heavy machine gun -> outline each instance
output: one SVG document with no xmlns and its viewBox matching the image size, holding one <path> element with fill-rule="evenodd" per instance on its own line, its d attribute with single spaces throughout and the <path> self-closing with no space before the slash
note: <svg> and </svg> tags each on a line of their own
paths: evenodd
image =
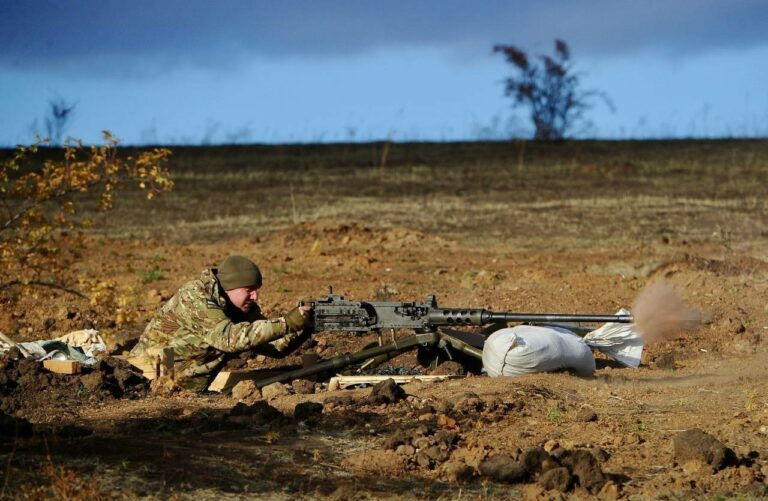
<svg viewBox="0 0 768 501">
<path fill-rule="evenodd" d="M 379 345 L 354 353 L 342 355 L 317 364 L 256 382 L 259 389 L 276 382 L 284 382 L 331 370 L 338 370 L 351 365 L 369 360 L 380 362 L 419 346 L 445 349 L 449 355 L 451 349 L 482 361 L 483 335 L 455 329 L 459 327 L 484 326 L 514 322 L 565 327 L 579 332 L 581 323 L 633 323 L 632 315 L 526 313 L 496 312 L 473 308 L 439 308 L 435 295 L 428 296 L 424 302 L 351 301 L 340 295 L 335 295 L 330 287 L 329 294 L 305 304 L 313 306 L 314 332 L 335 331 L 362 333 L 375 332 L 379 334 Z M 413 330 L 414 334 L 395 339 L 394 331 L 401 329 Z M 384 344 L 381 333 L 389 329 L 393 336 L 390 342 Z"/>
<path fill-rule="evenodd" d="M 435 295 L 428 296 L 425 302 L 383 302 L 349 301 L 340 295 L 334 295 L 331 290 L 330 294 L 312 302 L 316 331 L 335 331 L 364 332 L 379 331 L 383 329 L 409 329 L 428 331 L 441 327 L 481 326 L 497 323 L 520 322 L 547 324 L 567 322 L 602 322 L 633 323 L 632 315 L 584 314 L 518 313 L 498 313 L 483 309 L 461 308 L 444 308 L 438 307 Z"/>
</svg>

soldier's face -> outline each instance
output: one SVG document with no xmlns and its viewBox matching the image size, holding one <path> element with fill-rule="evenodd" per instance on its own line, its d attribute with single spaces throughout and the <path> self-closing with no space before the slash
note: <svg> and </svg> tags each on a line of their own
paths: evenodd
<svg viewBox="0 0 768 501">
<path fill-rule="evenodd" d="M 256 287 L 243 287 L 225 291 L 231 303 L 240 310 L 246 313 L 252 309 L 257 304 L 259 297 L 259 289 Z"/>
</svg>

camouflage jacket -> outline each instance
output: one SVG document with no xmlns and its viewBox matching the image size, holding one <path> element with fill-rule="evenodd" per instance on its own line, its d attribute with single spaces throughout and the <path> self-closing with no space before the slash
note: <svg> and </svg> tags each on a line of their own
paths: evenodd
<svg viewBox="0 0 768 501">
<path fill-rule="evenodd" d="M 204 270 L 199 279 L 187 283 L 157 312 L 147 326 L 138 343 L 129 356 L 138 358 L 144 365 L 153 364 L 164 348 L 172 348 L 174 352 L 174 367 L 177 383 L 191 389 L 204 389 L 212 375 L 216 373 L 226 361 L 229 356 L 270 342 L 272 351 L 283 352 L 302 332 L 289 332 L 283 319 L 267 320 L 257 306 L 247 313 L 243 313 L 229 302 L 216 277 L 216 270 Z"/>
</svg>

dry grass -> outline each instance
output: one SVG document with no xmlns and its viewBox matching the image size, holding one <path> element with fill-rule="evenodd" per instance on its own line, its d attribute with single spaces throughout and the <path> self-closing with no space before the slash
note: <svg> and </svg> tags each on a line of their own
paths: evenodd
<svg viewBox="0 0 768 501">
<path fill-rule="evenodd" d="M 389 143 L 386 166 L 381 163 L 385 143 L 361 144 L 176 148 L 172 162 L 176 190 L 148 206 L 139 202 L 139 193 L 130 193 L 119 201 L 115 212 L 94 226 L 110 236 L 139 238 L 159 237 L 180 242 L 204 242 L 222 238 L 252 236 L 303 222 L 326 219 L 357 221 L 376 226 L 405 226 L 470 243 L 505 242 L 515 246 L 562 245 L 570 247 L 622 244 L 665 238 L 703 241 L 726 231 L 736 246 L 768 236 L 766 212 L 768 161 L 768 140 L 731 141 L 567 142 L 561 144 L 525 143 Z"/>
</svg>

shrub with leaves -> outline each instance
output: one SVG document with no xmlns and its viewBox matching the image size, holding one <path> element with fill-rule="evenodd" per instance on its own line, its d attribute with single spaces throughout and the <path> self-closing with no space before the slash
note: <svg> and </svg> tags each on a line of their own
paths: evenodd
<svg viewBox="0 0 768 501">
<path fill-rule="evenodd" d="M 86 146 L 80 141 L 69 141 L 63 146 L 63 159 L 38 159 L 46 142 L 41 140 L 30 146 L 19 146 L 9 160 L 0 165 L 0 290 L 16 285 L 43 285 L 54 286 L 67 290 L 56 278 L 71 265 L 76 256 L 64 250 L 74 246 L 65 239 L 79 238 L 82 229 L 91 226 L 91 221 L 78 215 L 78 209 L 86 199 L 97 198 L 100 211 L 107 211 L 112 207 L 114 194 L 119 188 L 133 184 L 145 192 L 147 199 L 152 199 L 156 194 L 171 189 L 172 184 L 166 164 L 171 152 L 167 149 L 157 149 L 141 152 L 134 156 L 121 156 L 117 148 L 119 141 L 110 132 L 103 132 L 103 145 Z"/>
</svg>

